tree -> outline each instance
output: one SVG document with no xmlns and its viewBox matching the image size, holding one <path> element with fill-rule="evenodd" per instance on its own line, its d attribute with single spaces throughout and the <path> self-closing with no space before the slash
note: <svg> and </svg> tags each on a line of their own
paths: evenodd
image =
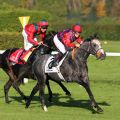
<svg viewBox="0 0 120 120">
<path fill-rule="evenodd" d="M 81 8 L 81 4 L 80 0 L 66 0 L 66 4 L 67 14 L 70 16 L 77 13 L 81 13 L 79 12 Z"/>
<path fill-rule="evenodd" d="M 106 7 L 105 9 L 106 0 L 98 0 L 98 3 L 96 7 L 97 16 L 99 17 L 103 17 L 106 16 Z"/>
<path fill-rule="evenodd" d="M 87 20 L 88 18 L 88 20 L 92 19 L 92 20 L 96 18 L 96 11 L 95 13 L 96 9 L 96 0 L 67 0 L 66 9 L 67 7 L 67 12 L 69 16 L 73 16 L 77 15 L 77 18 L 79 15 L 82 19 L 83 18 Z"/>
<path fill-rule="evenodd" d="M 111 11 L 111 15 L 117 18 L 120 18 L 120 0 L 113 0 L 113 5 Z"/>
<path fill-rule="evenodd" d="M 23 8 L 27 8 L 30 9 L 36 4 L 36 0 L 21 0 L 22 6 Z"/>
</svg>

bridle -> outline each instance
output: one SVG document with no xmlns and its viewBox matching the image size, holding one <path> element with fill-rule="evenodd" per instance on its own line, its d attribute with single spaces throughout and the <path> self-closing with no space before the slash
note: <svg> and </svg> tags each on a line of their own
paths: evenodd
<svg viewBox="0 0 120 120">
<path fill-rule="evenodd" d="M 90 40 L 90 47 L 93 49 L 91 49 L 96 56 L 98 52 L 98 51 L 102 49 L 102 47 L 100 47 L 100 48 L 96 50 L 92 45 L 92 42 Z"/>
<path fill-rule="evenodd" d="M 96 54 L 97 56 L 98 51 L 102 49 L 102 48 L 97 49 L 97 50 L 92 46 L 92 42 L 90 40 L 89 43 L 87 50 L 83 48 L 80 48 L 89 54 L 92 54 L 90 52 L 90 48 L 95 56 Z"/>
</svg>

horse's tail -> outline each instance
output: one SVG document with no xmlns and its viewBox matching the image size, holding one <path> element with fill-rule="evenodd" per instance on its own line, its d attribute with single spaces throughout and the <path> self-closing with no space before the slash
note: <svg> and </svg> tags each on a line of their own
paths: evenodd
<svg viewBox="0 0 120 120">
<path fill-rule="evenodd" d="M 8 49 L 6 50 L 2 53 L 0 53 L 0 68 L 8 63 L 6 63 L 6 58 L 8 58 L 8 56 L 9 56 L 11 52 L 15 51 L 15 50 L 19 48 L 14 48 L 12 49 Z"/>
<path fill-rule="evenodd" d="M 0 69 L 2 65 L 2 54 L 0 52 Z"/>
</svg>

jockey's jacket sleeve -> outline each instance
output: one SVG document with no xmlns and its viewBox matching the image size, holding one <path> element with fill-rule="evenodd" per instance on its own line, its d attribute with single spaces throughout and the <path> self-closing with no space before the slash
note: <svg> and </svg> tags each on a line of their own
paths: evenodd
<svg viewBox="0 0 120 120">
<path fill-rule="evenodd" d="M 80 38 L 76 39 L 76 42 L 80 43 L 80 44 L 84 41 L 79 37 Z"/>
<path fill-rule="evenodd" d="M 38 45 L 38 42 L 34 40 L 34 35 L 36 31 L 36 30 L 34 26 L 30 26 L 29 29 L 28 41 L 32 44 L 34 45 Z"/>
<path fill-rule="evenodd" d="M 75 46 L 76 45 L 72 43 L 70 39 L 70 37 L 66 32 L 63 37 L 62 42 L 68 47 L 74 48 Z"/>
</svg>

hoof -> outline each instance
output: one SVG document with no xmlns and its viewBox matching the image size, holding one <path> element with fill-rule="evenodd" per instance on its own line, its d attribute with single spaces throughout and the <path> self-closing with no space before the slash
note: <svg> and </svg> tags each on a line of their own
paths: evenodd
<svg viewBox="0 0 120 120">
<path fill-rule="evenodd" d="M 25 108 L 28 108 L 29 106 L 30 105 L 26 104 Z"/>
<path fill-rule="evenodd" d="M 43 109 L 46 113 L 48 110 L 46 106 L 43 106 Z"/>
<path fill-rule="evenodd" d="M 12 101 L 7 100 L 9 101 L 5 101 L 6 104 L 8 104 Z"/>
<path fill-rule="evenodd" d="M 71 96 L 71 93 L 70 92 L 66 92 L 66 95 Z"/>
<path fill-rule="evenodd" d="M 30 104 L 27 100 L 26 102 L 26 104 L 25 108 L 28 108 Z"/>
<path fill-rule="evenodd" d="M 28 107 L 29 106 L 25 106 L 26 110 Z"/>
<path fill-rule="evenodd" d="M 94 103 L 91 103 L 90 105 L 93 111 L 93 113 L 102 113 L 103 112 L 102 108 L 97 105 L 94 105 Z"/>
<path fill-rule="evenodd" d="M 52 99 L 50 98 L 49 97 L 48 102 L 52 103 Z"/>
<path fill-rule="evenodd" d="M 92 108 L 94 112 L 92 113 L 102 113 L 103 112 L 102 108 L 98 107 L 92 107 Z"/>
<path fill-rule="evenodd" d="M 97 110 L 98 113 L 102 113 L 103 111 L 103 109 L 99 107 Z"/>
</svg>

